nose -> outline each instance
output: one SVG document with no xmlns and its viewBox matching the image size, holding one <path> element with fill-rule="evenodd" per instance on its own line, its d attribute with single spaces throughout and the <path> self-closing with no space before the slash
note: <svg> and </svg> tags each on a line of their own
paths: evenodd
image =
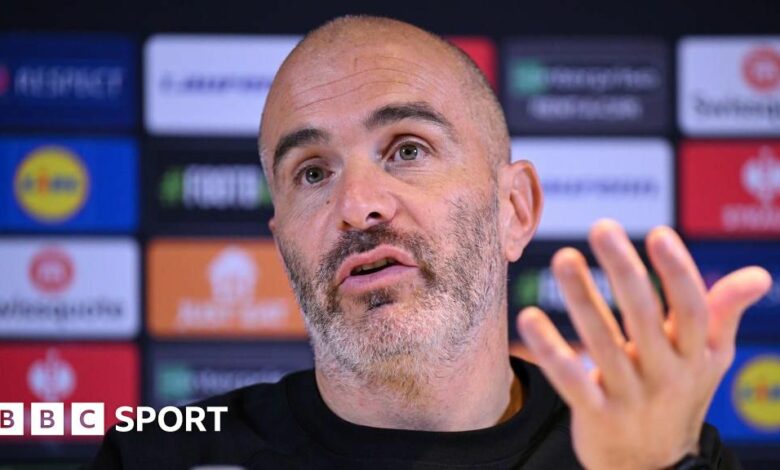
<svg viewBox="0 0 780 470">
<path fill-rule="evenodd" d="M 365 230 L 376 225 L 390 222 L 395 216 L 398 208 L 396 199 L 388 189 L 389 175 L 374 162 L 364 162 L 346 167 L 342 173 L 338 206 L 340 217 L 340 230 Z"/>
</svg>

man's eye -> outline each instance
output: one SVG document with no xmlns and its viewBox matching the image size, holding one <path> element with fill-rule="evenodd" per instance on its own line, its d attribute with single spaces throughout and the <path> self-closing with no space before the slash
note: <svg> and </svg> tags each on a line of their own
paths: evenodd
<svg viewBox="0 0 780 470">
<path fill-rule="evenodd" d="M 325 178 L 326 174 L 325 170 L 319 167 L 312 166 L 304 169 L 303 173 L 303 177 L 307 184 L 315 184 L 321 181 Z"/>
<path fill-rule="evenodd" d="M 421 151 L 420 146 L 416 144 L 408 143 L 404 144 L 398 148 L 397 153 L 398 158 L 405 161 L 412 161 L 417 159 Z"/>
</svg>

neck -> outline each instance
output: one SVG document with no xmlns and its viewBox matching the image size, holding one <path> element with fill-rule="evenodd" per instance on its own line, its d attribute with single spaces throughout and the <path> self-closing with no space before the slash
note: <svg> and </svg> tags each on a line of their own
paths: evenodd
<svg viewBox="0 0 780 470">
<path fill-rule="evenodd" d="M 505 314 L 493 316 L 482 324 L 477 332 L 456 357 L 440 358 L 417 354 L 413 357 L 394 358 L 388 366 L 393 373 L 369 377 L 356 375 L 340 368 L 335 360 L 322 351 L 317 351 L 316 374 L 317 385 L 325 403 L 339 417 L 355 424 L 384 428 L 432 431 L 463 431 L 490 427 L 508 419 L 520 409 L 522 402 L 521 386 L 508 361 L 508 343 Z"/>
</svg>

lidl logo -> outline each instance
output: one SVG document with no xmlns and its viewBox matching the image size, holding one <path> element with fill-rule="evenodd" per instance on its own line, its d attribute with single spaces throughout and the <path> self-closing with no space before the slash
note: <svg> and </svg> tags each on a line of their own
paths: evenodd
<svg viewBox="0 0 780 470">
<path fill-rule="evenodd" d="M 33 150 L 18 166 L 14 180 L 15 196 L 20 207 L 31 217 L 42 222 L 59 222 L 69 219 L 79 211 L 88 197 L 90 180 L 85 167 L 77 156 L 65 148 L 56 146 L 45 146 Z"/>
<path fill-rule="evenodd" d="M 738 371 L 734 382 L 732 394 L 735 407 L 739 416 L 747 423 L 753 427 L 766 431 L 780 431 L 780 357 L 773 355 L 762 355 L 748 362 Z"/>
<path fill-rule="evenodd" d="M 769 92 L 773 91 L 780 86 L 780 53 L 772 48 L 768 47 L 759 47 L 749 52 L 743 60 L 742 66 L 742 70 L 745 81 L 755 90 L 761 92 Z"/>
</svg>

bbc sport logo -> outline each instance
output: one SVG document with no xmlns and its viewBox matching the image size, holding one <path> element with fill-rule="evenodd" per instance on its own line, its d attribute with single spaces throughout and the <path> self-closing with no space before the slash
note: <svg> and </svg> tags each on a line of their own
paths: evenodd
<svg viewBox="0 0 780 470">
<path fill-rule="evenodd" d="M 25 432 L 25 416 L 29 411 L 29 436 L 61 436 L 66 435 L 77 436 L 102 436 L 105 428 L 105 404 L 100 402 L 74 402 L 69 404 L 69 420 L 65 412 L 65 402 L 32 402 L 26 410 L 24 403 L 13 402 L 0 403 L 0 436 L 23 436 Z M 187 432 L 220 432 L 222 427 L 222 414 L 228 412 L 228 406 L 187 406 L 179 408 L 172 406 L 163 407 L 158 413 L 152 406 L 121 406 L 116 409 L 115 416 L 120 423 L 115 426 L 116 432 L 142 432 L 147 424 L 156 423 L 163 432 L 177 432 L 183 429 Z M 213 415 L 213 420 L 206 419 L 209 414 Z"/>
</svg>

